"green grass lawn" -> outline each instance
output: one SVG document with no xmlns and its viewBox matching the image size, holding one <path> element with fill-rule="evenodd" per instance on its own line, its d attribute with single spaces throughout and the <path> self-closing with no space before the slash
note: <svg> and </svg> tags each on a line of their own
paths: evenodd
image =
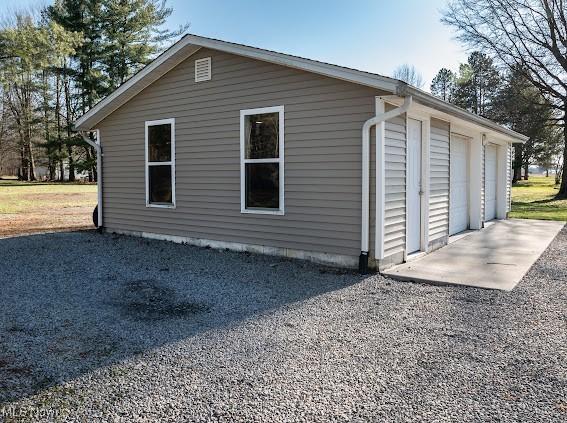
<svg viewBox="0 0 567 423">
<path fill-rule="evenodd" d="M 11 214 L 44 211 L 74 207 L 91 206 L 96 203 L 96 196 L 97 188 L 96 184 L 51 183 L 43 182 L 23 182 L 15 180 L 0 180 L 0 214 Z"/>
<path fill-rule="evenodd" d="M 520 181 L 513 186 L 512 191 L 512 210 L 509 217 L 517 218 L 550 220 L 567 221 L 567 199 L 557 200 L 555 197 L 558 191 L 558 186 L 555 185 L 553 177 L 535 176 L 530 176 L 528 181 Z"/>
</svg>

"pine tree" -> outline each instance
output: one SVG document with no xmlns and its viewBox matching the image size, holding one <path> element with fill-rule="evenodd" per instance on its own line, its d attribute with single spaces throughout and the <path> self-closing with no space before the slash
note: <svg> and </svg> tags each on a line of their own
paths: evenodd
<svg viewBox="0 0 567 423">
<path fill-rule="evenodd" d="M 109 89 L 114 90 L 147 63 L 160 51 L 164 44 L 177 37 L 185 31 L 188 26 L 183 26 L 174 32 L 160 29 L 172 12 L 172 8 L 167 8 L 164 1 L 154 0 L 105 0 L 103 8 L 103 22 L 101 26 L 103 30 L 105 42 L 103 48 L 104 54 L 102 58 L 103 65 L 109 79 Z"/>
<path fill-rule="evenodd" d="M 36 134 L 43 132 L 39 128 L 43 121 L 45 133 L 49 132 L 49 116 L 40 113 L 42 106 L 46 107 L 49 100 L 41 97 L 46 96 L 47 72 L 54 62 L 63 55 L 71 53 L 80 42 L 80 35 L 68 32 L 54 22 L 44 23 L 37 23 L 32 15 L 17 15 L 13 24 L 7 26 L 0 31 L 1 60 L 0 65 L 0 77 L 5 95 L 4 99 L 12 115 L 19 141 L 21 164 L 21 178 L 27 180 L 35 180 L 35 151 L 38 143 Z"/>
<path fill-rule="evenodd" d="M 165 1 L 151 0 L 56 0 L 54 4 L 46 8 L 46 15 L 69 31 L 81 32 L 85 40 L 61 70 L 63 81 L 63 93 L 65 108 L 65 143 L 67 147 L 69 166 L 69 179 L 73 180 L 75 170 L 88 172 L 89 180 L 96 180 L 96 156 L 91 147 L 72 131 L 72 124 L 78 116 L 86 112 L 105 96 L 109 94 L 162 50 L 165 43 L 185 31 L 186 25 L 173 32 L 160 29 L 172 12 L 172 8 L 166 8 Z"/>
<path fill-rule="evenodd" d="M 500 75 L 492 60 L 487 56 L 478 52 L 473 52 L 469 56 L 466 64 L 460 64 L 459 73 L 456 80 L 456 87 L 453 102 L 460 107 L 482 116 L 490 118 L 493 110 L 491 104 L 500 87 L 501 81 Z"/>
<path fill-rule="evenodd" d="M 430 88 L 432 94 L 438 97 L 447 102 L 452 102 L 455 89 L 456 81 L 456 75 L 450 70 L 446 68 L 442 68 L 433 79 Z"/>
<path fill-rule="evenodd" d="M 472 52 L 468 59 L 472 72 L 472 94 L 473 112 L 482 116 L 489 117 L 492 111 L 491 104 L 494 98 L 497 94 L 501 83 L 500 75 L 491 58 L 483 53 L 477 52 Z"/>
</svg>

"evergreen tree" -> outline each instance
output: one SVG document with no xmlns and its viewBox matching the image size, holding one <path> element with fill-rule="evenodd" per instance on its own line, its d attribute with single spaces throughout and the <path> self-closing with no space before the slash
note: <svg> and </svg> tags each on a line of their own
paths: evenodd
<svg viewBox="0 0 567 423">
<path fill-rule="evenodd" d="M 459 65 L 459 70 L 456 79 L 455 87 L 452 100 L 452 103 L 466 110 L 473 111 L 473 94 L 472 83 L 473 79 L 472 74 L 472 69 L 468 63 L 463 63 Z"/>
<path fill-rule="evenodd" d="M 64 76 L 73 78 L 79 92 L 78 97 L 81 113 L 88 111 L 108 90 L 108 79 L 102 69 L 101 57 L 104 53 L 102 24 L 104 17 L 102 0 L 56 0 L 54 4 L 46 8 L 45 13 L 49 18 L 60 25 L 68 31 L 81 33 L 84 41 L 71 57 L 72 61 L 72 72 L 65 65 Z"/>
<path fill-rule="evenodd" d="M 77 148 L 80 152 L 92 148 L 73 132 L 72 126 L 77 117 L 87 111 L 103 97 L 108 93 L 108 78 L 103 71 L 100 59 L 103 55 L 103 35 L 102 26 L 104 17 L 102 0 L 56 0 L 53 5 L 46 8 L 44 14 L 53 21 L 59 24 L 67 30 L 82 34 L 83 42 L 73 55 L 62 61 L 57 71 L 61 78 L 61 108 L 64 113 L 64 126 L 59 128 L 65 147 L 68 164 L 68 181 L 75 180 Z"/>
<path fill-rule="evenodd" d="M 479 52 L 473 52 L 469 56 L 466 64 L 461 64 L 459 70 L 459 74 L 456 80 L 456 87 L 453 102 L 460 107 L 485 117 L 490 117 L 493 110 L 491 104 L 500 87 L 501 81 L 500 75 L 491 58 Z"/>
<path fill-rule="evenodd" d="M 471 112 L 482 115 L 529 137 L 528 143 L 515 145 L 515 154 L 513 162 L 514 176 L 515 181 L 521 178 L 523 169 L 526 180 L 528 166 L 533 163 L 551 163 L 557 156 L 557 132 L 552 126 L 558 117 L 551 105 L 529 79 L 525 77 L 525 71 L 517 68 L 502 77 L 490 58 L 483 54 L 475 52 L 468 57 L 467 63 L 461 64 L 457 75 L 446 69 L 441 69 L 432 82 L 431 89 L 433 94 Z"/>
<path fill-rule="evenodd" d="M 177 31 L 164 30 L 160 29 L 172 12 L 172 9 L 165 6 L 165 1 L 159 0 L 103 0 L 103 14 L 102 27 L 104 35 L 104 40 L 102 62 L 109 79 L 109 89 L 114 90 L 153 58 L 161 49 L 163 45 L 186 31 L 187 26 L 180 27 Z"/>
<path fill-rule="evenodd" d="M 14 23 L 0 30 L 0 55 L 3 59 L 0 63 L 0 80 L 3 84 L 4 100 L 12 115 L 16 133 L 18 133 L 21 163 L 21 177 L 26 180 L 35 180 L 35 152 L 37 145 L 42 142 L 37 140 L 37 133 L 49 134 L 49 98 L 46 85 L 49 68 L 62 56 L 71 53 L 80 42 L 80 35 L 69 32 L 54 22 L 38 24 L 32 15 L 27 15 L 17 15 Z M 45 113 L 41 113 L 42 106 L 47 109 Z M 39 130 L 42 122 L 44 131 Z"/>
<path fill-rule="evenodd" d="M 430 88 L 432 94 L 438 97 L 447 102 L 452 102 L 455 89 L 456 81 L 456 75 L 450 69 L 442 68 L 433 79 Z"/>
<path fill-rule="evenodd" d="M 96 155 L 92 148 L 77 134 L 73 132 L 72 125 L 78 116 L 86 112 L 105 96 L 109 94 L 162 50 L 165 43 L 176 37 L 187 29 L 185 25 L 176 31 L 161 30 L 161 27 L 172 12 L 172 8 L 167 8 L 164 0 L 56 0 L 54 4 L 46 8 L 45 14 L 69 31 L 81 32 L 85 40 L 59 71 L 63 79 L 62 84 L 65 112 L 65 141 L 69 165 L 69 179 L 73 181 L 75 170 L 88 172 L 90 180 L 96 180 Z"/>
</svg>

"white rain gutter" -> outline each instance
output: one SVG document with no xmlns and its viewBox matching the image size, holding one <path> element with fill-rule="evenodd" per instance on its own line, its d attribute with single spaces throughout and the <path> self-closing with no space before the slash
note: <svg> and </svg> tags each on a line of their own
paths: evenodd
<svg viewBox="0 0 567 423">
<path fill-rule="evenodd" d="M 96 150 L 97 156 L 97 189 L 98 199 L 97 203 L 98 209 L 98 228 L 102 228 L 103 224 L 103 220 L 102 185 L 102 147 L 100 143 L 100 132 L 96 129 L 96 142 L 91 140 L 87 134 L 83 131 L 79 132 L 84 141 Z"/>
<path fill-rule="evenodd" d="M 359 271 L 366 274 L 368 269 L 369 234 L 370 218 L 369 220 L 370 174 L 370 132 L 372 127 L 379 124 L 382 126 L 381 130 L 381 134 L 377 134 L 377 144 L 376 148 L 378 157 L 380 151 L 381 161 L 376 163 L 376 170 L 377 172 L 384 167 L 384 145 L 383 126 L 385 121 L 407 112 L 412 105 L 413 99 L 411 95 L 405 97 L 402 105 L 390 111 L 377 110 L 376 116 L 367 120 L 364 124 L 362 130 L 362 198 L 361 241 L 361 253 L 359 259 Z M 376 209 L 376 226 L 379 230 L 379 222 L 383 222 L 383 215 L 384 211 Z M 377 203 L 379 192 L 382 197 L 384 193 L 384 178 L 378 178 L 382 188 L 376 187 L 377 193 Z M 377 258 L 382 258 L 382 252 L 377 252 Z M 383 233 L 383 226 L 379 231 Z"/>
</svg>

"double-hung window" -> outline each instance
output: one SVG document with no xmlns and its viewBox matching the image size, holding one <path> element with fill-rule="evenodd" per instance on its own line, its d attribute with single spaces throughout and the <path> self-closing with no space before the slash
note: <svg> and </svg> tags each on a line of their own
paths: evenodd
<svg viewBox="0 0 567 423">
<path fill-rule="evenodd" d="M 152 207 L 175 208 L 175 119 L 163 119 L 165 120 L 146 121 L 145 126 L 145 145 L 146 167 L 146 207 Z"/>
<path fill-rule="evenodd" d="M 241 110 L 240 115 L 241 169 L 241 213 L 273 214 L 284 215 L 284 106 L 257 109 Z"/>
</svg>

